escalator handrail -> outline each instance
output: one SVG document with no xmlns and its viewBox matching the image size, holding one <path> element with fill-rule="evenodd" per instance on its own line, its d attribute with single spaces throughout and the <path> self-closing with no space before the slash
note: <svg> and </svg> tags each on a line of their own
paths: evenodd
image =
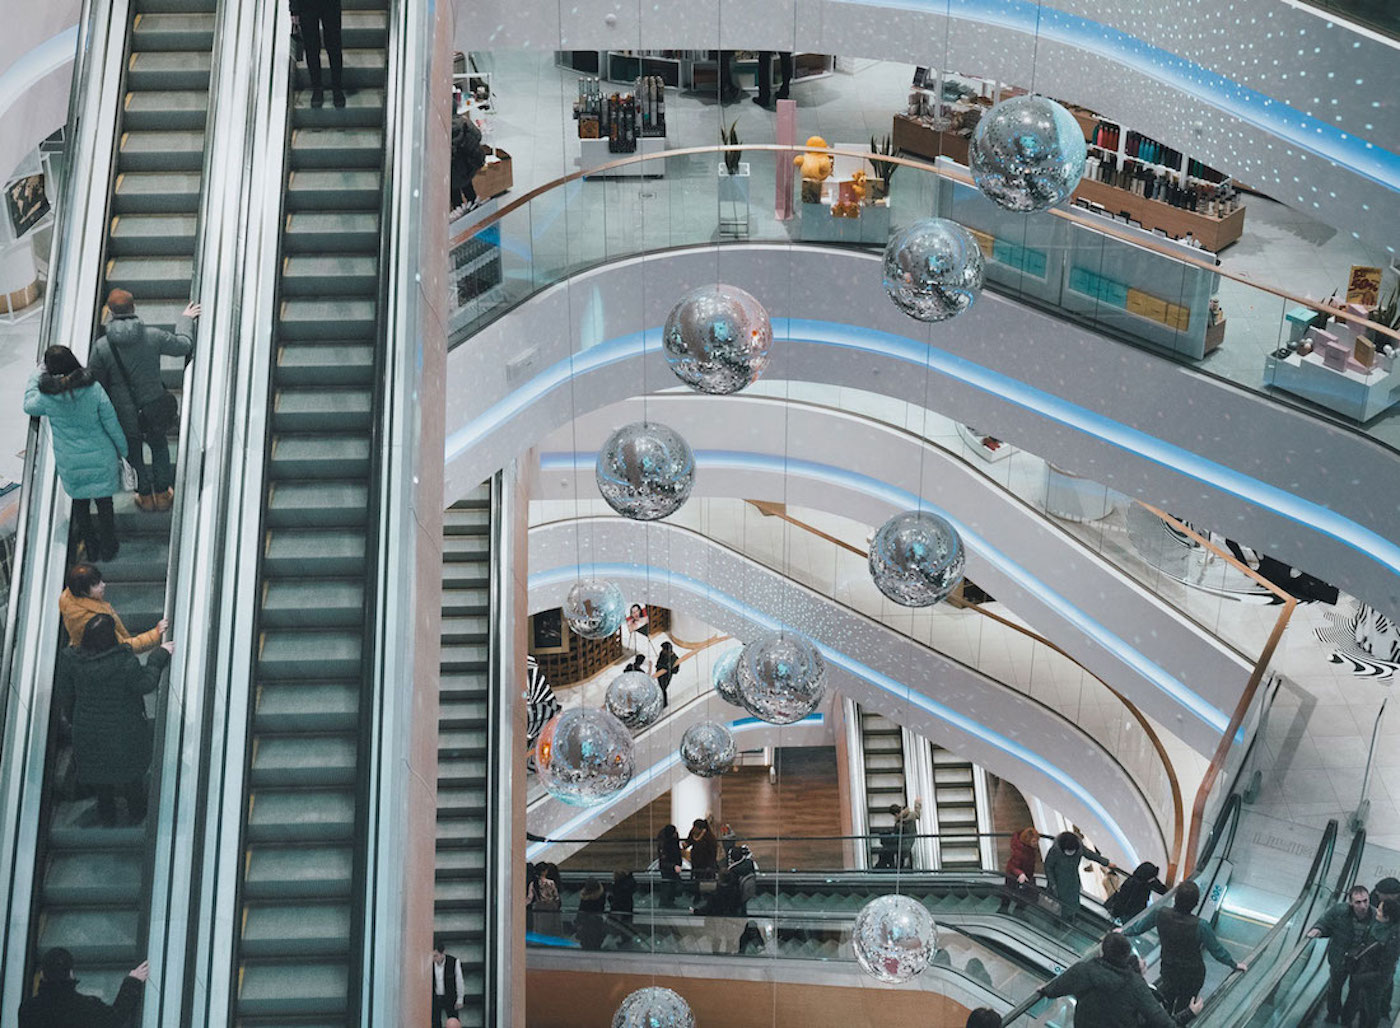
<svg viewBox="0 0 1400 1028">
<path fill-rule="evenodd" d="M 55 587 L 66 571 L 69 512 L 59 500 L 63 496 L 51 447 L 34 418 L 28 431 L 0 679 L 3 741 L 0 745 L 0 792 L 6 813 L 0 828 L 0 916 L 11 927 L 0 950 L 0 1021 L 9 1022 L 28 991 L 28 949 L 45 785 L 53 756 L 49 751 L 51 700 L 59 627 Z M 70 152 L 65 153 L 57 199 L 45 305 L 40 324 L 40 355 L 51 341 L 68 345 L 81 357 L 86 356 L 96 307 L 93 302 L 106 228 L 105 214 L 117 142 L 114 130 L 116 89 L 123 71 L 128 21 L 126 0 L 83 0 L 68 111 Z"/>
</svg>

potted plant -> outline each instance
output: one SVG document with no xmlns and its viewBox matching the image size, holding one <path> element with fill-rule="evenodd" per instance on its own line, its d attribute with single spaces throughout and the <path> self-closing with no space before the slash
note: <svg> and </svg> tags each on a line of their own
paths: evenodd
<svg viewBox="0 0 1400 1028">
<path fill-rule="evenodd" d="M 899 166 L 896 162 L 878 159 L 880 157 L 889 157 L 895 155 L 891 135 L 877 141 L 876 137 L 872 135 L 870 142 L 872 154 L 877 156 L 871 158 L 870 162 L 875 171 L 876 178 L 871 184 L 870 198 L 872 202 L 887 197 L 893 175 Z"/>
</svg>

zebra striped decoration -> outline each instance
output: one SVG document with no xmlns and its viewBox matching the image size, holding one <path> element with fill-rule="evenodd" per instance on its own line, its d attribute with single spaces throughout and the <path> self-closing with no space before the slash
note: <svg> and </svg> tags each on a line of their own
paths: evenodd
<svg viewBox="0 0 1400 1028">
<path fill-rule="evenodd" d="M 527 656 L 527 688 L 526 692 L 527 714 L 527 746 L 533 746 L 544 726 L 552 717 L 562 709 L 538 664 L 535 656 Z"/>
<path fill-rule="evenodd" d="M 1314 629 L 1320 641 L 1332 648 L 1330 663 L 1350 666 L 1352 673 L 1360 677 L 1390 679 L 1400 668 L 1400 627 L 1391 618 L 1372 607 L 1358 603 L 1349 615 L 1339 611 L 1326 614 L 1330 627 Z"/>
</svg>

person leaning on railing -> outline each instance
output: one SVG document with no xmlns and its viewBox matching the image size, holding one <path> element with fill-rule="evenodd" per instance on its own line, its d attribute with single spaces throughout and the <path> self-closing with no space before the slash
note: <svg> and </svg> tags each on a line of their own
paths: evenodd
<svg viewBox="0 0 1400 1028">
<path fill-rule="evenodd" d="M 1200 899 L 1200 889 L 1195 881 L 1186 881 L 1176 889 L 1171 909 L 1162 904 L 1155 906 L 1133 924 L 1116 930 L 1127 936 L 1135 936 L 1156 927 L 1161 945 L 1161 980 L 1158 987 L 1163 1003 L 1171 1014 L 1181 1013 L 1199 994 L 1206 978 L 1206 968 L 1202 954 L 1206 951 L 1221 964 L 1241 972 L 1247 970 L 1246 963 L 1238 962 L 1218 940 L 1210 924 L 1194 913 Z"/>
<path fill-rule="evenodd" d="M 1204 1006 L 1199 999 L 1194 999 L 1188 1009 L 1174 1017 L 1159 1003 L 1144 978 L 1142 961 L 1134 954 L 1131 942 L 1120 933 L 1110 933 L 1103 940 L 1100 955 L 1079 962 L 1041 988 L 1039 993 L 1047 999 L 1073 995 L 1077 1001 L 1073 1021 L 1074 1028 L 1123 1028 L 1137 1024 L 1146 1028 L 1170 1028 L 1190 1022 Z"/>
<path fill-rule="evenodd" d="M 1329 982 L 1326 998 L 1326 1024 L 1340 1024 L 1343 1010 L 1342 995 L 1350 971 L 1347 956 L 1363 943 L 1373 917 L 1369 891 L 1359 883 L 1350 890 L 1347 902 L 1333 905 L 1306 934 L 1310 938 L 1328 938 L 1326 954 L 1329 967 Z"/>
</svg>

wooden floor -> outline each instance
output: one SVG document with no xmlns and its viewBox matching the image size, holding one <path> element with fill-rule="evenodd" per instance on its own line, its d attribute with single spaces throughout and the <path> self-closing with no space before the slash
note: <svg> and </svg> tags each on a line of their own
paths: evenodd
<svg viewBox="0 0 1400 1028">
<path fill-rule="evenodd" d="M 728 822 L 739 841 L 748 843 L 761 869 L 825 870 L 842 868 L 842 845 L 838 838 L 814 842 L 796 837 L 841 835 L 837 762 L 835 747 L 778 748 L 774 752 L 776 779 L 773 783 L 765 767 L 744 767 L 723 776 L 716 819 L 721 823 Z M 776 841 L 760 841 L 765 837 L 776 837 Z"/>
<path fill-rule="evenodd" d="M 1010 835 L 1032 825 L 1032 816 L 1024 797 L 1016 787 L 1009 782 L 988 773 L 988 784 L 992 802 L 991 830 L 997 834 L 997 852 L 998 868 L 1004 867 L 1010 856 Z"/>
</svg>

